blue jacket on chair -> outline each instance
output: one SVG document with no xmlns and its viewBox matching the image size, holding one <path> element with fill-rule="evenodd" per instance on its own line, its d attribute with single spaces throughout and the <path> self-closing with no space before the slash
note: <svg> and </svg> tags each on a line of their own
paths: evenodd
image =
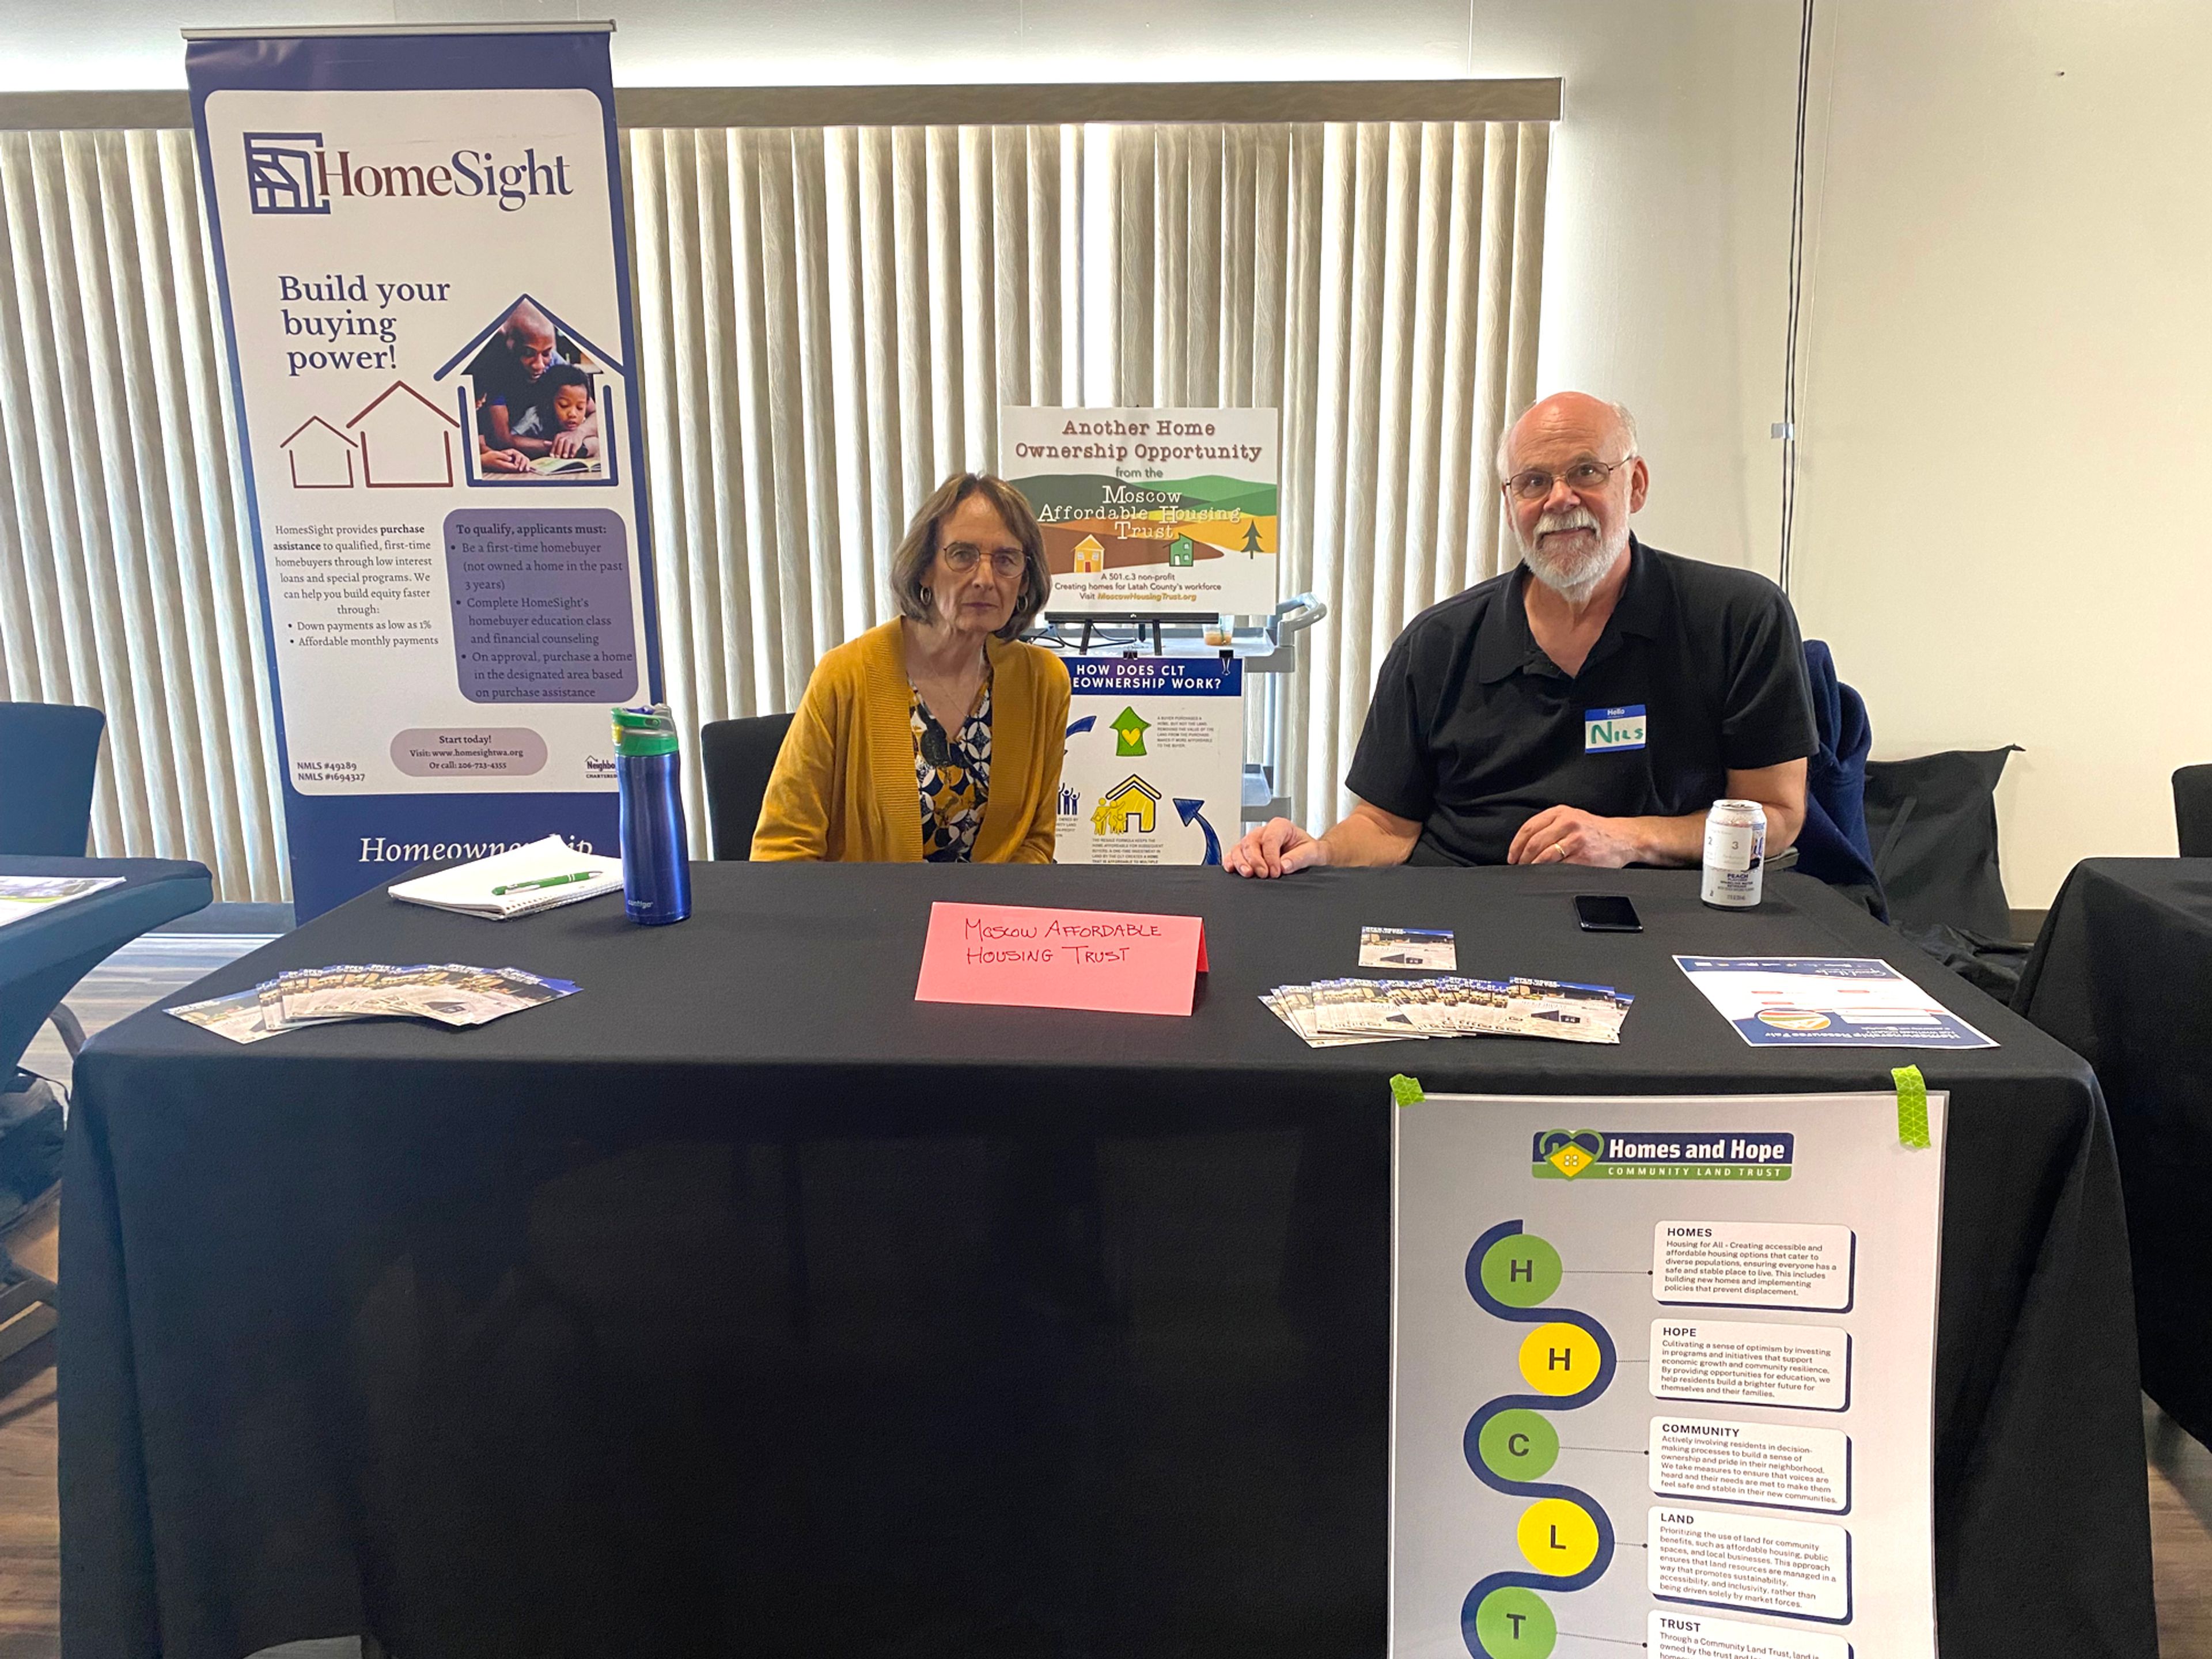
<svg viewBox="0 0 2212 1659">
<path fill-rule="evenodd" d="M 1835 887 L 1851 890 L 1880 920 L 1887 921 L 1886 902 L 1875 872 L 1864 811 L 1866 764 L 1871 745 L 1870 724 L 1863 698 L 1838 679 L 1831 651 L 1823 641 L 1806 640 L 1803 647 L 1820 748 L 1808 762 L 1806 820 L 1796 842 L 1799 870 Z"/>
</svg>

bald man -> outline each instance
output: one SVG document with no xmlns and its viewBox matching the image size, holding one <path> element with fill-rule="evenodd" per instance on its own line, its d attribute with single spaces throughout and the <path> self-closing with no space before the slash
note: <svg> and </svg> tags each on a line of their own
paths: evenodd
<svg viewBox="0 0 2212 1659">
<path fill-rule="evenodd" d="M 566 361 L 558 351 L 555 327 L 543 312 L 526 300 L 519 302 L 471 367 L 477 395 L 481 463 L 489 471 L 518 471 L 526 470 L 528 460 L 551 452 L 552 436 L 534 416 L 546 369 Z"/>
<path fill-rule="evenodd" d="M 1694 866 L 1701 860 L 1704 815 L 1717 798 L 1755 799 L 1765 808 L 1769 856 L 1790 845 L 1804 821 L 1807 760 L 1819 747 L 1799 630 L 1786 595 L 1757 574 L 1683 558 L 1641 544 L 1628 526 L 1647 496 L 1650 477 L 1625 407 L 1571 392 L 1540 400 L 1508 429 L 1496 459 L 1522 564 L 1428 610 L 1409 623 L 1385 658 L 1346 785 L 1358 800 L 1352 814 L 1318 837 L 1279 817 L 1245 835 L 1225 860 L 1240 875 L 1270 878 L 1317 866 L 1543 864 Z"/>
</svg>

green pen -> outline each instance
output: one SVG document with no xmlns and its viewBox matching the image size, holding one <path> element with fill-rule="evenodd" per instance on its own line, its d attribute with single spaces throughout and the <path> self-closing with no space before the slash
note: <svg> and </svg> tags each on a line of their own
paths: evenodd
<svg viewBox="0 0 2212 1659">
<path fill-rule="evenodd" d="M 497 886 L 490 890 L 495 896 L 519 891 L 546 888 L 591 879 L 599 872 L 585 871 L 568 874 Z"/>
</svg>

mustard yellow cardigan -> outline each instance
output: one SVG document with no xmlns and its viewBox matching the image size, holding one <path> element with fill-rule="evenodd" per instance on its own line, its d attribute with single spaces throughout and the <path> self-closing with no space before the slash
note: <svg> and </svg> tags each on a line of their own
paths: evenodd
<svg viewBox="0 0 2212 1659">
<path fill-rule="evenodd" d="M 896 619 L 825 653 L 813 672 L 768 785 L 752 846 L 754 860 L 921 861 L 921 808 L 901 622 Z M 1069 675 L 1060 658 L 1039 647 L 990 639 L 987 644 L 993 677 L 989 792 L 971 854 L 975 862 L 1052 862 L 1070 691 Z"/>
</svg>

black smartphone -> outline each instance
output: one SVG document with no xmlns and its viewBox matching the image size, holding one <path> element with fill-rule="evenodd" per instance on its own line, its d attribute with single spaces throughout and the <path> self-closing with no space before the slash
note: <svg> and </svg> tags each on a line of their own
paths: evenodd
<svg viewBox="0 0 2212 1659">
<path fill-rule="evenodd" d="M 1641 933 L 1641 921 L 1632 902 L 1623 896 L 1583 895 L 1575 896 L 1574 902 L 1579 927 L 1585 931 Z"/>
</svg>

